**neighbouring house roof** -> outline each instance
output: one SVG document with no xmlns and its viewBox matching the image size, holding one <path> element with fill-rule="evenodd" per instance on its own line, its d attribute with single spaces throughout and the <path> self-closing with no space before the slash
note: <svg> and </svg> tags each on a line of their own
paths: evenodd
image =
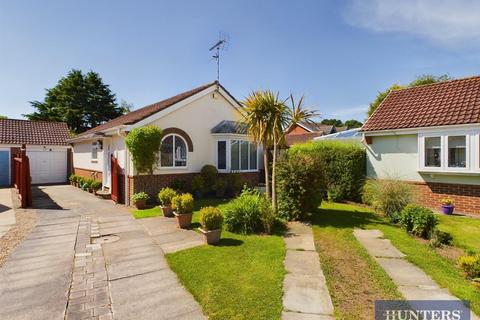
<svg viewBox="0 0 480 320">
<path fill-rule="evenodd" d="M 415 87 L 391 91 L 373 114 L 371 115 L 362 128 L 362 131 L 371 131 L 399 129 L 427 127 L 449 125 L 480 123 L 480 75 L 475 77 L 453 80 Z"/>
<path fill-rule="evenodd" d="M 225 120 L 221 121 L 221 122 L 211 129 L 211 133 L 214 134 L 246 134 L 247 132 L 247 128 L 245 123 L 237 121 Z"/>
<path fill-rule="evenodd" d="M 69 138 L 69 131 L 66 123 L 60 122 L 35 121 L 12 119 L 0 119 L 0 144 L 12 144 L 19 145 L 23 144 L 32 145 L 68 145 L 67 141 Z"/>
<path fill-rule="evenodd" d="M 311 132 L 323 132 L 323 134 L 329 134 L 333 132 L 334 132 L 335 128 L 333 125 L 325 125 L 320 123 L 310 122 L 302 122 L 297 125 L 299 125 L 307 130 Z"/>
<path fill-rule="evenodd" d="M 215 81 L 196 88 L 179 94 L 164 100 L 130 112 L 82 133 L 76 136 L 75 139 L 91 134 L 95 134 L 118 126 L 134 124 L 156 113 L 174 105 L 214 85 L 220 86 L 231 98 L 236 101 L 234 97 L 220 84 L 216 81 Z"/>
<path fill-rule="evenodd" d="M 317 137 L 321 136 L 324 134 L 321 132 L 308 132 L 310 133 L 300 134 L 291 135 L 287 134 L 285 137 L 287 147 L 295 144 L 304 143 L 312 140 Z"/>
<path fill-rule="evenodd" d="M 340 132 L 345 131 L 350 129 L 346 126 L 342 126 L 338 127 L 336 126 L 335 130 L 336 132 Z"/>
</svg>

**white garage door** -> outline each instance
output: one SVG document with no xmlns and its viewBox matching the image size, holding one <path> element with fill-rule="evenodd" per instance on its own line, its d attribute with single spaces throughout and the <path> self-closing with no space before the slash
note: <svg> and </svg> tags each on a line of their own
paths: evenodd
<svg viewBox="0 0 480 320">
<path fill-rule="evenodd" d="M 32 184 L 57 183 L 64 183 L 67 179 L 67 155 L 66 151 L 27 151 L 30 163 L 30 172 L 32 179 Z"/>
</svg>

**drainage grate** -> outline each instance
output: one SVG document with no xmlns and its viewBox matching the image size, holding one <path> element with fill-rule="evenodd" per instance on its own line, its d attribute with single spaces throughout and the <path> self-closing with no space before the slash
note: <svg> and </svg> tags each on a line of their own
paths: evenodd
<svg viewBox="0 0 480 320">
<path fill-rule="evenodd" d="M 112 243 L 118 241 L 120 238 L 118 236 L 114 235 L 104 235 L 106 236 L 97 237 L 99 238 L 94 238 L 92 241 L 93 244 L 97 244 Z"/>
</svg>

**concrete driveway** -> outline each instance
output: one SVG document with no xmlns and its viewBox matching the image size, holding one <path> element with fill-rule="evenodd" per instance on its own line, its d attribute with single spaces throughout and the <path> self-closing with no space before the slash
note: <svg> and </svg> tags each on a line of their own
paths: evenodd
<svg viewBox="0 0 480 320">
<path fill-rule="evenodd" d="M 162 249 L 124 207 L 96 197 L 71 186 L 50 186 L 40 188 L 33 202 L 37 208 L 38 224 L 15 250 L 0 270 L 0 319 L 205 319 L 197 302 L 180 284 L 176 276 L 168 267 Z M 174 233 L 175 229 L 167 231 Z"/>
</svg>

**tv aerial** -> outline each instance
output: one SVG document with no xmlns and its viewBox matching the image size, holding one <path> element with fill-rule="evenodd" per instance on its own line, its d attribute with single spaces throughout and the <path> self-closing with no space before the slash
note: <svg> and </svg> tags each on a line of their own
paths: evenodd
<svg viewBox="0 0 480 320">
<path fill-rule="evenodd" d="M 219 83 L 220 67 L 220 51 L 226 50 L 229 42 L 229 38 L 227 34 L 223 33 L 219 33 L 219 40 L 208 50 L 214 52 L 212 56 L 212 58 L 216 61 L 217 69 L 217 80 Z"/>
</svg>

